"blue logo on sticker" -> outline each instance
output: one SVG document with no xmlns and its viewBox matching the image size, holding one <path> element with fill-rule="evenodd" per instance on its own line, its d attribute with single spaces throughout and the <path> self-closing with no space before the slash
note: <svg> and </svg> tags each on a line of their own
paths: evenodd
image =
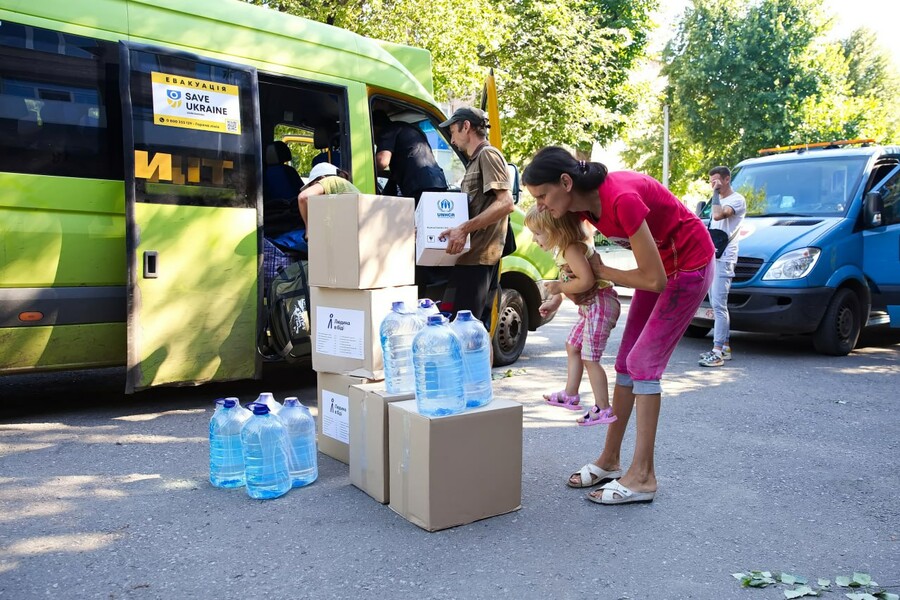
<svg viewBox="0 0 900 600">
<path fill-rule="evenodd" d="M 174 100 L 179 100 L 181 97 L 181 92 L 177 90 L 167 89 L 166 93 L 169 99 Z"/>
<path fill-rule="evenodd" d="M 449 212 L 453 210 L 454 203 L 449 199 L 445 198 L 438 201 L 437 207 L 440 212 Z"/>
</svg>

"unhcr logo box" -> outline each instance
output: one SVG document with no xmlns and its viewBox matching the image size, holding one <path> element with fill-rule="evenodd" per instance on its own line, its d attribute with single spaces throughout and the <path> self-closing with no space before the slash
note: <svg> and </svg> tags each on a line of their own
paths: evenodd
<svg viewBox="0 0 900 600">
<path fill-rule="evenodd" d="M 424 192 L 415 211 L 416 233 L 416 264 L 422 266 L 450 266 L 455 264 L 460 255 L 450 255 L 446 253 L 447 241 L 441 238 L 440 234 L 450 228 L 458 226 L 468 220 L 468 199 L 466 194 L 458 192 Z M 467 236 L 463 254 L 470 249 L 470 240 Z"/>
</svg>

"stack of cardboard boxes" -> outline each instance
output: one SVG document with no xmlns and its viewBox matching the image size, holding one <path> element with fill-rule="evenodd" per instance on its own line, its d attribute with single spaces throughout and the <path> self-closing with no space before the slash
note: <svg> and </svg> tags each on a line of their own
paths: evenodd
<svg viewBox="0 0 900 600">
<path fill-rule="evenodd" d="M 352 484 L 422 528 L 434 531 L 517 510 L 521 502 L 522 447 L 522 405 L 497 398 L 487 406 L 446 417 L 430 418 L 418 414 L 414 394 L 389 394 L 384 387 L 379 327 L 395 300 L 414 307 L 416 299 L 414 257 L 426 254 L 414 238 L 415 222 L 412 199 L 349 194 L 311 198 L 309 206 L 310 226 L 310 274 L 312 314 L 313 366 L 318 373 L 319 450 L 349 465 Z M 445 214 L 453 212 L 453 204 L 466 199 L 451 195 L 426 204 Z M 420 241 L 425 227 L 422 219 L 423 197 L 419 217 Z"/>
<path fill-rule="evenodd" d="M 352 385 L 372 382 L 383 379 L 383 364 L 379 333 L 381 321 L 391 309 L 392 302 L 401 300 L 413 307 L 416 300 L 414 253 L 414 203 L 412 199 L 358 194 L 341 194 L 312 197 L 309 204 L 309 279 L 311 288 L 312 366 L 317 373 L 319 449 L 325 454 L 345 463 L 349 462 L 350 425 L 349 412 L 349 390 Z"/>
</svg>

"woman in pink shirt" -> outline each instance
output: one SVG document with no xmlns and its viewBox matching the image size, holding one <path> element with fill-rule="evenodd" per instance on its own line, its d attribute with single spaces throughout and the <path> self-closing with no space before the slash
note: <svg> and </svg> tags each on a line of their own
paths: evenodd
<svg viewBox="0 0 900 600">
<path fill-rule="evenodd" d="M 567 212 L 576 212 L 611 241 L 634 252 L 637 269 L 621 270 L 598 264 L 593 265 L 596 276 L 635 289 L 615 365 L 616 379 L 612 404 L 617 420 L 609 426 L 604 447 L 598 459 L 572 474 L 567 482 L 570 487 L 585 488 L 607 482 L 588 496 L 589 500 L 603 504 L 653 501 L 657 487 L 654 466 L 654 448 L 661 401 L 661 377 L 673 352 L 709 288 L 713 272 L 714 247 L 703 223 L 660 183 L 646 175 L 626 171 L 609 173 L 603 164 L 577 160 L 564 148 L 547 147 L 537 153 L 523 173 L 523 181 L 540 209 L 558 217 Z M 633 459 L 627 471 L 622 474 L 620 460 L 621 445 L 630 415 L 637 405 L 637 433 Z"/>
</svg>

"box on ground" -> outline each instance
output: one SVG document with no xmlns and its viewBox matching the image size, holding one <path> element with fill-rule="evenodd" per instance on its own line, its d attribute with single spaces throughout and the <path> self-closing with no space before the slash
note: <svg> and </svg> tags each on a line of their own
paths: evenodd
<svg viewBox="0 0 900 600">
<path fill-rule="evenodd" d="M 336 194 L 310 197 L 308 206 L 309 226 L 309 285 L 353 289 L 368 289 L 412 285 L 415 279 L 414 249 L 415 245 L 414 199 L 360 194 Z"/>
<path fill-rule="evenodd" d="M 365 492 L 378 502 L 387 503 L 389 499 L 388 440 L 388 405 L 393 402 L 408 400 L 414 398 L 414 393 L 392 394 L 386 391 L 384 382 L 351 386 L 349 392 L 350 433 L 349 454 L 350 480 L 352 484 Z"/>
<path fill-rule="evenodd" d="M 355 290 L 319 287 L 311 287 L 312 363 L 313 369 L 320 372 L 338 373 L 379 380 L 383 375 L 383 360 L 380 342 L 380 326 L 383 319 L 391 310 L 392 301 L 403 301 L 409 306 L 415 306 L 417 295 L 417 286 L 400 287 L 365 290 Z"/>
<path fill-rule="evenodd" d="M 446 253 L 447 241 L 440 238 L 440 234 L 447 229 L 457 226 L 468 220 L 468 198 L 465 193 L 455 192 L 424 192 L 415 211 L 416 236 L 415 241 L 415 264 L 423 266 L 449 266 L 454 265 L 460 255 L 451 255 Z M 464 252 L 470 250 L 470 239 L 467 235 Z"/>
<path fill-rule="evenodd" d="M 371 383 L 369 379 L 330 373 L 317 373 L 317 389 L 318 407 L 317 430 L 318 449 L 323 453 L 344 463 L 349 463 L 350 424 L 349 419 L 349 392 L 350 386 Z"/>
<path fill-rule="evenodd" d="M 448 417 L 429 418 L 418 414 L 415 401 L 394 402 L 389 405 L 389 424 L 390 508 L 424 530 L 435 531 L 518 510 L 521 505 L 523 409 L 519 403 L 503 399 L 496 399 L 488 405 Z"/>
</svg>

